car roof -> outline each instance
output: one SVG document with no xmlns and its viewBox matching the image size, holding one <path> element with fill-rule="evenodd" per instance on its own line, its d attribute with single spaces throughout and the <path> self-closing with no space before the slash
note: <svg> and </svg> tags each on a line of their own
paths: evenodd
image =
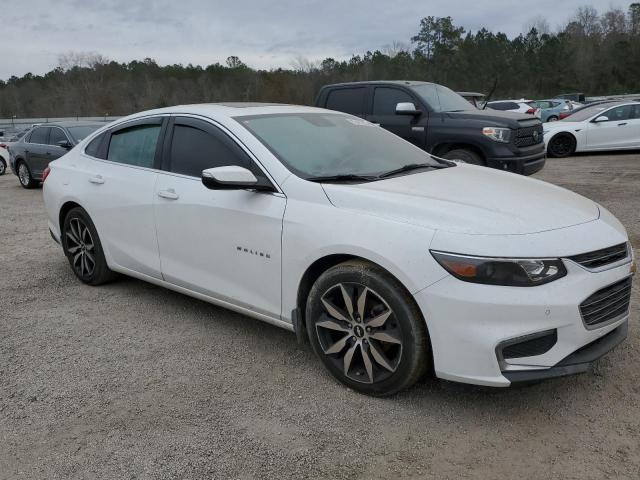
<svg viewBox="0 0 640 480">
<path fill-rule="evenodd" d="M 469 92 L 459 91 L 455 93 L 457 93 L 462 96 L 467 96 L 480 97 L 485 96 L 485 94 L 476 92 Z"/>
<path fill-rule="evenodd" d="M 99 127 L 107 124 L 107 122 L 97 122 L 75 121 L 62 121 L 58 122 L 54 122 L 42 123 L 35 126 L 40 127 L 47 127 L 54 126 L 66 128 L 70 127 L 87 126 L 92 126 Z"/>
<path fill-rule="evenodd" d="M 323 86 L 322 89 L 330 88 L 335 87 L 343 87 L 357 85 L 389 85 L 387 84 L 396 85 L 406 86 L 425 85 L 433 85 L 432 82 L 419 81 L 397 80 L 377 80 L 375 81 L 366 81 L 348 82 L 332 84 Z"/>
</svg>

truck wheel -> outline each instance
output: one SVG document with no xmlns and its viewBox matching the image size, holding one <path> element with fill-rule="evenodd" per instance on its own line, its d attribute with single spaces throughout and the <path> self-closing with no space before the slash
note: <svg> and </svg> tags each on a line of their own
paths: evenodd
<svg viewBox="0 0 640 480">
<path fill-rule="evenodd" d="M 482 166 L 486 165 L 485 161 L 476 153 L 473 151 L 465 149 L 455 149 L 448 152 L 441 157 L 449 160 L 461 160 L 469 164 Z"/>
</svg>

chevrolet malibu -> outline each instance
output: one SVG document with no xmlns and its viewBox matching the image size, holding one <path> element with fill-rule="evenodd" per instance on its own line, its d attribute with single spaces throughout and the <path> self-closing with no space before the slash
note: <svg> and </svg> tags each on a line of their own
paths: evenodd
<svg viewBox="0 0 640 480">
<path fill-rule="evenodd" d="M 45 173 L 44 196 L 51 234 L 61 246 L 77 279 L 89 285 L 104 284 L 118 273 L 144 280 L 288 329 L 310 344 L 328 371 L 346 386 L 371 395 L 388 395 L 409 387 L 428 371 L 443 379 L 499 387 L 581 372 L 626 338 L 634 257 L 624 227 L 605 208 L 577 194 L 543 182 L 508 173 L 440 160 L 381 128 L 356 117 L 323 109 L 267 104 L 210 104 L 173 107 L 135 114 L 99 130 L 52 164 Z"/>
</svg>

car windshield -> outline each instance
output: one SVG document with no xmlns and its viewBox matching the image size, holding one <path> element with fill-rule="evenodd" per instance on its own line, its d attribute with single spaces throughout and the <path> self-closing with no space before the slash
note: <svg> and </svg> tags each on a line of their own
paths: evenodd
<svg viewBox="0 0 640 480">
<path fill-rule="evenodd" d="M 435 84 L 419 84 L 410 87 L 417 95 L 421 97 L 423 101 L 429 105 L 434 112 L 452 112 L 470 110 L 475 110 L 475 107 L 460 95 L 446 87 Z"/>
<path fill-rule="evenodd" d="M 69 132 L 75 140 L 77 142 L 81 141 L 90 134 L 97 130 L 101 125 L 85 125 L 81 126 L 74 126 L 68 127 Z"/>
<path fill-rule="evenodd" d="M 432 158 L 429 154 L 397 136 L 375 125 L 356 117 L 334 113 L 290 113 L 235 117 L 235 119 L 255 136 L 290 170 L 300 177 L 311 180 L 317 178 L 336 176 L 350 176 L 375 177 L 404 167 L 408 165 L 441 168 L 446 165 Z"/>
<path fill-rule="evenodd" d="M 594 115 L 607 109 L 611 107 L 611 105 L 597 105 L 585 108 L 581 110 L 577 111 L 571 115 L 560 120 L 566 122 L 575 122 L 584 121 L 590 118 Z"/>
</svg>

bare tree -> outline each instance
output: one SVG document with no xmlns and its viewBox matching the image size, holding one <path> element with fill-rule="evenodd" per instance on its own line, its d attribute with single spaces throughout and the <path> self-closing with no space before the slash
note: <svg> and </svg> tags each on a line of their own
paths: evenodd
<svg viewBox="0 0 640 480">
<path fill-rule="evenodd" d="M 524 32 L 528 33 L 534 28 L 539 35 L 547 34 L 551 34 L 551 28 L 549 23 L 547 19 L 542 15 L 538 15 L 533 17 L 527 21 L 524 25 Z"/>
<path fill-rule="evenodd" d="M 75 67 L 86 68 L 94 68 L 98 66 L 107 64 L 109 61 L 106 57 L 96 52 L 88 51 L 89 52 L 75 51 L 69 51 L 58 56 L 58 65 L 62 70 L 67 71 Z"/>
<path fill-rule="evenodd" d="M 291 62 L 291 66 L 293 67 L 294 71 L 305 73 L 309 73 L 314 71 L 319 68 L 319 62 L 309 60 L 309 59 L 303 56 L 299 55 Z"/>
<path fill-rule="evenodd" d="M 382 47 L 381 52 L 393 59 L 395 57 L 399 54 L 403 52 L 409 52 L 410 48 L 408 44 L 404 42 L 397 41 L 393 41 L 393 42 Z"/>
</svg>

